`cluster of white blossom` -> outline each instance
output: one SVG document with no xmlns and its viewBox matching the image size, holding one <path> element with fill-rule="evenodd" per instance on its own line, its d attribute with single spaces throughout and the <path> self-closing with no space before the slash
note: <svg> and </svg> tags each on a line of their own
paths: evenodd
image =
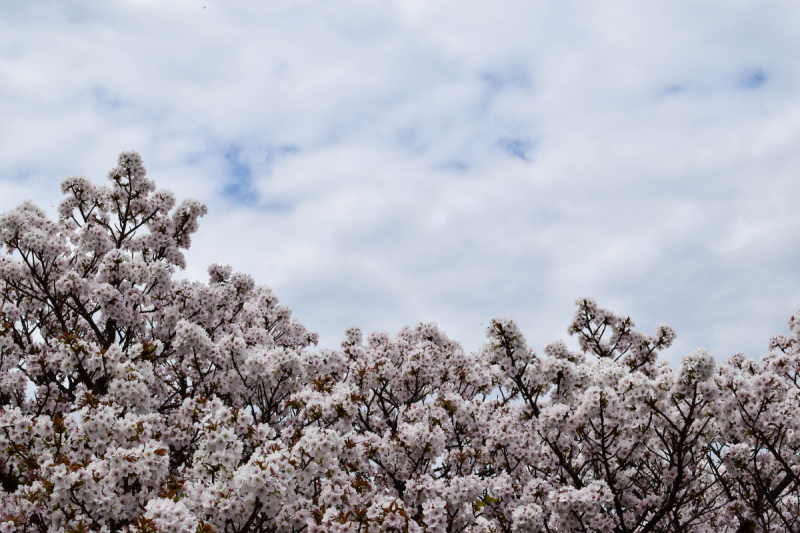
<svg viewBox="0 0 800 533">
<path fill-rule="evenodd" d="M 316 533 L 757 532 L 798 532 L 800 524 L 800 313 L 790 319 L 791 336 L 775 336 L 760 362 L 738 354 L 722 365 L 703 349 L 687 354 L 676 368 L 658 360 L 658 353 L 671 345 L 676 333 L 663 324 L 650 336 L 636 331 L 633 322 L 582 298 L 568 331 L 580 342 L 576 352 L 559 340 L 536 354 L 512 319 L 493 319 L 483 348 L 469 354 L 431 323 L 407 327 L 394 336 L 348 328 L 340 350 L 314 349 L 317 340 L 267 288 L 225 266 L 211 265 L 208 284 L 174 279 L 206 208 L 195 200 L 176 205 L 171 193 L 154 189 L 137 153 L 122 153 L 106 187 L 79 177 L 66 178 L 57 222 L 28 202 L 0 218 L 0 533 L 28 532 L 177 533 Z"/>
</svg>

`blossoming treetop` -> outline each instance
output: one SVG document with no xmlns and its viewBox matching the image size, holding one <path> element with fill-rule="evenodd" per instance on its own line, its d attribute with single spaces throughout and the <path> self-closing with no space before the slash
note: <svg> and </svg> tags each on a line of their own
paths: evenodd
<svg viewBox="0 0 800 533">
<path fill-rule="evenodd" d="M 225 266 L 211 265 L 208 283 L 172 279 L 207 208 L 195 200 L 181 203 L 147 179 L 139 154 L 126 152 L 109 175 L 109 186 L 95 186 L 83 177 L 66 178 L 57 222 L 29 202 L 0 217 L 0 297 L 0 531 L 292 533 L 389 531 L 447 533 L 762 531 L 798 532 L 800 473 L 799 313 L 790 322 L 792 336 L 772 339 L 769 354 L 757 362 L 738 354 L 721 366 L 704 349 L 685 355 L 676 369 L 658 360 L 658 353 L 672 344 L 675 332 L 664 324 L 651 335 L 636 332 L 634 322 L 581 298 L 568 332 L 579 340 L 579 352 L 558 341 L 536 354 L 511 318 L 492 320 L 484 347 L 469 354 L 431 323 L 404 328 L 395 336 L 349 328 L 340 350 L 316 350 L 316 339 L 267 288 Z"/>
</svg>

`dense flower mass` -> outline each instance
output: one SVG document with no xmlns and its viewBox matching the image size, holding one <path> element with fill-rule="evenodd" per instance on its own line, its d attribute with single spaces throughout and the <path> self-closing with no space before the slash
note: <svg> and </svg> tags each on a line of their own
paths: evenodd
<svg viewBox="0 0 800 533">
<path fill-rule="evenodd" d="M 657 359 L 676 337 L 665 324 L 650 335 L 635 331 L 633 322 L 582 298 L 569 329 L 581 348 L 573 352 L 562 341 L 549 344 L 537 355 L 512 319 L 493 319 L 483 348 L 469 354 L 431 323 L 404 328 L 394 336 L 349 328 L 339 350 L 316 350 L 316 339 L 267 288 L 225 266 L 211 265 L 208 284 L 173 278 L 207 208 L 194 200 L 176 205 L 171 193 L 154 188 L 137 153 L 123 153 L 104 187 L 80 177 L 66 178 L 57 222 L 29 202 L 0 217 L 0 500 L 0 533 L 25 532 L 237 533 L 400 532 L 422 533 L 652 532 L 797 532 L 800 528 L 800 313 L 790 320 L 792 335 L 773 338 L 769 354 L 757 362 L 738 354 L 722 365 L 703 349 L 685 355 L 676 368 Z"/>
</svg>

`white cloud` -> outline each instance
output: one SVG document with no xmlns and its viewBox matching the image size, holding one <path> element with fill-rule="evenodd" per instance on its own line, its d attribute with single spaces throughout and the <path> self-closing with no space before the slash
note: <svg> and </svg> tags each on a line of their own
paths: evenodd
<svg viewBox="0 0 800 533">
<path fill-rule="evenodd" d="M 796 274 L 799 220 L 793 201 L 800 192 L 800 110 L 797 24 L 800 10 L 793 2 L 696 2 L 692 4 L 507 0 L 498 2 L 136 1 L 101 3 L 69 0 L 3 3 L 0 10 L 0 208 L 5 211 L 28 197 L 52 211 L 58 199 L 57 182 L 70 173 L 102 179 L 121 149 L 138 149 L 158 185 L 207 202 L 211 209 L 195 239 L 187 275 L 203 279 L 209 262 L 228 262 L 270 285 L 308 326 L 321 332 L 323 345 L 336 346 L 346 325 L 395 331 L 405 323 L 434 320 L 469 348 L 476 347 L 491 316 L 515 315 L 535 347 L 564 336 L 576 297 L 594 295 L 603 306 L 631 314 L 646 331 L 665 320 L 677 328 L 679 339 L 671 358 L 703 345 L 722 358 L 740 349 L 757 357 L 800 304 L 800 279 Z"/>
</svg>

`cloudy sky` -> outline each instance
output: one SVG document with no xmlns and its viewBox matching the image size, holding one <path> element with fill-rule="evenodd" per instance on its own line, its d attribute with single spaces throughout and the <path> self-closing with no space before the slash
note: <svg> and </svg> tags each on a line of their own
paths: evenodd
<svg viewBox="0 0 800 533">
<path fill-rule="evenodd" d="M 121 150 L 138 150 L 157 185 L 209 204 L 189 257 L 188 278 L 206 280 L 210 262 L 227 263 L 270 286 L 306 325 L 320 333 L 322 347 L 337 347 L 347 326 L 395 332 L 405 324 L 433 320 L 468 350 L 480 346 L 489 318 L 515 316 L 535 348 L 565 336 L 576 297 L 592 296 L 603 306 L 632 316 L 644 332 L 665 321 L 679 332 L 670 360 L 701 346 L 722 359 L 739 350 L 757 358 L 800 305 L 800 5 L 793 1 L 600 2 L 508 0 L 479 1 L 153 0 L 107 1 L 0 1 L 0 212 L 30 198 L 54 214 L 60 179 L 78 173 L 101 183 Z"/>
</svg>

